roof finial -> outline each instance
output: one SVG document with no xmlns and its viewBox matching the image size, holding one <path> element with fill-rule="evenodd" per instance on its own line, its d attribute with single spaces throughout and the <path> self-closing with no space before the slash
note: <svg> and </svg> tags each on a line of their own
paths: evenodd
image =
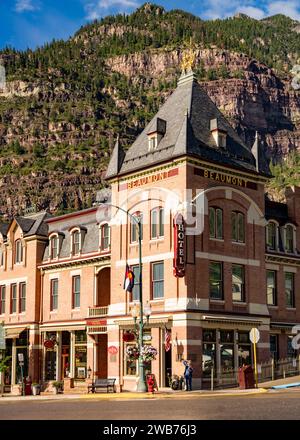
<svg viewBox="0 0 300 440">
<path fill-rule="evenodd" d="M 188 51 L 184 51 L 182 58 L 181 66 L 182 70 L 182 74 L 187 74 L 192 72 L 192 69 L 195 63 L 195 59 L 196 57 L 195 52 L 191 49 L 186 50 Z"/>
</svg>

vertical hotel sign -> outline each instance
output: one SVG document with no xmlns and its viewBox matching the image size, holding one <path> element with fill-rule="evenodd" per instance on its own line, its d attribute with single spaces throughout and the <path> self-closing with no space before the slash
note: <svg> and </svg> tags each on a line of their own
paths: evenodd
<svg viewBox="0 0 300 440">
<path fill-rule="evenodd" d="M 175 277 L 185 277 L 185 227 L 184 220 L 182 214 L 177 214 L 174 219 L 173 225 L 174 229 L 174 250 L 173 269 L 173 273 Z"/>
</svg>

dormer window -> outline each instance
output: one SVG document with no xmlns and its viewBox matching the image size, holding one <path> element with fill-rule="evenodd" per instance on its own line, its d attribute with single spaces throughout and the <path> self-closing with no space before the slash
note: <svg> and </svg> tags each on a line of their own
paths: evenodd
<svg viewBox="0 0 300 440">
<path fill-rule="evenodd" d="M 148 147 L 149 151 L 152 151 L 156 149 L 159 143 L 165 134 L 166 132 L 166 121 L 160 118 L 156 118 L 151 124 L 150 128 L 147 134 L 148 136 Z"/>
<path fill-rule="evenodd" d="M 80 253 L 81 249 L 81 234 L 79 230 L 75 230 L 72 234 L 72 253 L 73 255 L 77 255 Z"/>
<path fill-rule="evenodd" d="M 289 253 L 293 253 L 295 251 L 294 244 L 294 236 L 295 230 L 293 226 L 289 224 L 284 227 L 284 243 L 285 251 Z"/>
<path fill-rule="evenodd" d="M 15 242 L 15 264 L 19 264 L 23 262 L 23 246 L 21 241 L 20 239 Z"/>
<path fill-rule="evenodd" d="M 59 245 L 59 240 L 57 235 L 50 237 L 50 258 L 53 259 L 57 258 L 58 257 Z"/>
<path fill-rule="evenodd" d="M 156 149 L 158 143 L 157 140 L 157 136 L 155 135 L 153 136 L 148 138 L 148 143 L 149 151 L 152 151 Z"/>
<path fill-rule="evenodd" d="M 100 247 L 101 251 L 109 250 L 110 248 L 110 227 L 107 223 L 100 225 Z"/>
<path fill-rule="evenodd" d="M 214 139 L 216 145 L 221 148 L 226 148 L 227 140 L 227 133 L 221 126 L 220 121 L 216 118 L 217 119 L 212 119 L 210 122 L 210 130 Z"/>
<path fill-rule="evenodd" d="M 277 250 L 278 246 L 277 229 L 277 225 L 275 222 L 271 221 L 270 221 L 267 226 L 266 229 L 266 240 L 267 246 L 269 250 Z"/>
</svg>

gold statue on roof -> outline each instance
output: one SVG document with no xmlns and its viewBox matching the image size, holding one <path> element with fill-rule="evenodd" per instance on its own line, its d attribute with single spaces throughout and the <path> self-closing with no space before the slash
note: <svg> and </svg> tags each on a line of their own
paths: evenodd
<svg viewBox="0 0 300 440">
<path fill-rule="evenodd" d="M 188 50 L 184 51 L 182 58 L 181 66 L 183 75 L 191 72 L 195 63 L 196 56 L 194 51 L 191 49 Z"/>
</svg>

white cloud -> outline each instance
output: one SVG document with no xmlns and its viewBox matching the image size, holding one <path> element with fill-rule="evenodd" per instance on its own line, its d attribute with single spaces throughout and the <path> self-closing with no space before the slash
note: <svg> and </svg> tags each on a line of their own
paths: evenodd
<svg viewBox="0 0 300 440">
<path fill-rule="evenodd" d="M 15 6 L 15 8 L 16 12 L 20 13 L 28 11 L 33 11 L 37 9 L 39 9 L 38 5 L 33 2 L 33 0 L 17 0 Z"/>
<path fill-rule="evenodd" d="M 291 0 L 293 1 L 276 1 L 269 3 L 268 8 L 268 16 L 279 14 L 283 14 L 290 17 L 291 18 L 300 21 L 300 4 L 298 0 L 296 1 Z"/>
<path fill-rule="evenodd" d="M 116 8 L 118 12 L 125 12 L 132 8 L 135 8 L 139 6 L 139 3 L 135 0 L 98 0 L 96 1 L 92 1 L 86 4 L 85 8 L 87 15 L 86 19 L 92 20 L 97 19 L 108 13 L 109 8 Z"/>
<path fill-rule="evenodd" d="M 204 0 L 202 4 L 203 6 L 203 12 L 200 14 L 202 18 L 207 19 L 225 18 L 232 16 L 238 12 L 240 12 L 256 19 L 260 19 L 277 14 L 283 14 L 292 18 L 300 21 L 300 4 L 299 0 L 287 0 L 289 1 L 277 0 L 273 1 L 271 0 L 265 1 L 260 3 L 254 0 L 231 0 L 230 2 L 226 2 L 223 0 Z"/>
</svg>

